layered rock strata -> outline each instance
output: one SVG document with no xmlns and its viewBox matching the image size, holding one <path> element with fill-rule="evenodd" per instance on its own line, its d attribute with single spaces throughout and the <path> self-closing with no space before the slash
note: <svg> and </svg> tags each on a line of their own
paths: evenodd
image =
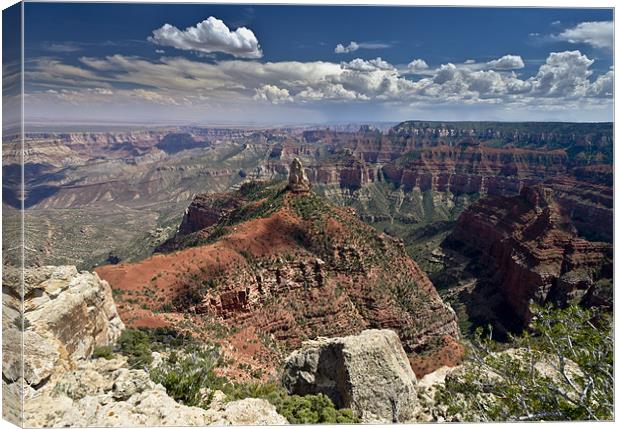
<svg viewBox="0 0 620 429">
<path fill-rule="evenodd" d="M 612 254 L 612 245 L 602 242 L 592 242 L 578 237 L 576 231 L 553 196 L 553 191 L 545 186 L 525 187 L 517 197 L 488 197 L 471 206 L 460 215 L 451 239 L 479 252 L 481 264 L 489 267 L 491 279 L 521 322 L 526 323 L 530 317 L 529 306 L 532 301 L 538 303 L 555 302 L 561 304 L 572 302 L 588 303 L 592 295 L 603 286 L 598 282 L 607 277 L 611 278 Z"/>
</svg>

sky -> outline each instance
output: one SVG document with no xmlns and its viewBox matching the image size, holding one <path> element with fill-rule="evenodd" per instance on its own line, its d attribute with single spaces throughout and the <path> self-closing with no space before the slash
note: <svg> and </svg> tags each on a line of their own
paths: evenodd
<svg viewBox="0 0 620 429">
<path fill-rule="evenodd" d="M 611 9 L 395 7 L 358 6 L 279 6 L 257 5 L 25 3 L 25 112 L 28 120 L 172 123 L 324 123 L 381 121 L 395 122 L 408 119 L 442 120 L 557 121 L 613 121 L 613 13 Z"/>
</svg>

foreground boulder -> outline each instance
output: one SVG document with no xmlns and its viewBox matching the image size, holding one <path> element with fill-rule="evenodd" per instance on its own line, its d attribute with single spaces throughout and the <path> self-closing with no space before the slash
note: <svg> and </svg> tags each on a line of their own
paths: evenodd
<svg viewBox="0 0 620 429">
<path fill-rule="evenodd" d="M 416 393 L 416 377 L 396 333 L 390 330 L 364 330 L 360 335 L 334 338 L 321 338 L 303 343 L 302 348 L 292 353 L 287 359 L 284 366 L 283 384 L 291 394 L 305 395 L 322 393 L 328 396 L 338 408 L 351 408 L 363 422 L 401 422 L 411 420 L 417 400 Z"/>
<path fill-rule="evenodd" d="M 18 275 L 10 270 L 4 278 L 3 299 L 6 314 L 3 318 L 3 324 L 7 337 L 23 338 L 24 349 L 23 360 L 25 385 L 37 390 L 57 374 L 72 367 L 73 363 L 78 360 L 89 358 L 96 347 L 112 344 L 118 339 L 124 326 L 116 310 L 109 284 L 99 279 L 96 273 L 84 272 L 79 273 L 74 266 L 45 266 L 25 270 L 23 292 L 24 301 L 23 308 L 24 312 L 22 321 L 20 301 L 22 293 Z M 4 343 L 3 368 L 3 379 L 13 383 L 19 379 L 21 370 L 21 346 L 16 342 Z"/>
</svg>

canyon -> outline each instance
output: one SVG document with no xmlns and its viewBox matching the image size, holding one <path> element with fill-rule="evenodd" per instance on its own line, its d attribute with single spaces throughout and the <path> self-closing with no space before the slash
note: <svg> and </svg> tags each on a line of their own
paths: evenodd
<svg viewBox="0 0 620 429">
<path fill-rule="evenodd" d="M 611 222 L 611 124 L 535 124 L 406 122 L 383 131 L 370 127 L 360 127 L 358 131 L 308 127 L 270 128 L 220 128 L 184 127 L 89 133 L 32 133 L 26 135 L 24 152 L 28 240 L 26 264 L 30 265 L 74 263 L 85 269 L 106 262 L 110 253 L 122 260 L 142 258 L 155 248 L 162 230 L 176 228 L 184 210 L 197 193 L 225 191 L 249 179 L 267 180 L 287 178 L 289 161 L 299 156 L 316 191 L 336 203 L 354 206 L 362 219 L 383 228 L 385 224 L 421 227 L 438 220 L 454 220 L 462 208 L 482 195 L 517 195 L 523 186 L 551 180 L 565 180 L 550 187 L 563 194 L 561 200 L 570 210 L 580 234 L 609 241 L 611 236 L 604 226 Z M 10 214 L 19 207 L 20 150 L 8 137 L 3 144 L 4 209 Z M 593 216 L 600 222 L 590 223 L 583 221 Z M 14 230 L 8 218 L 6 231 Z M 127 219 L 127 228 L 121 225 L 120 219 Z"/>
<path fill-rule="evenodd" d="M 23 382 L 36 399 L 25 410 L 33 424 L 113 424 L 118 418 L 137 424 L 183 423 L 212 424 L 242 422 L 245 414 L 264 422 L 285 423 L 270 402 L 251 398 L 199 408 L 180 405 L 160 386 L 148 379 L 149 369 L 130 369 L 125 358 L 91 359 L 95 349 L 115 344 L 121 331 L 192 333 L 201 344 L 216 344 L 223 363 L 217 374 L 234 383 L 268 383 L 279 378 L 285 368 L 289 393 L 326 394 L 339 407 L 350 407 L 363 422 L 450 419 L 419 400 L 423 387 L 460 369 L 466 345 L 476 328 L 491 325 L 495 339 L 504 340 L 528 325 L 535 305 L 577 305 L 610 311 L 613 307 L 613 141 L 611 124 L 427 122 L 409 121 L 392 126 L 254 127 L 223 128 L 191 127 L 27 134 L 24 146 L 25 195 L 20 196 L 21 147 L 8 137 L 3 143 L 3 242 L 5 283 L 16 284 L 23 204 L 25 247 L 27 322 L 20 321 L 18 287 L 6 288 L 4 324 L 12 338 L 44 338 L 42 353 L 29 356 L 27 379 L 21 381 L 16 372 L 15 350 L 7 347 L 4 379 L 10 403 Z M 346 366 L 359 390 L 351 390 L 340 374 Z M 111 412 L 104 417 L 87 413 L 93 403 Z M 178 420 L 171 420 L 157 409 L 183 411 Z M 141 404 L 144 400 L 156 416 L 148 421 Z M 377 353 L 385 353 L 390 365 L 375 364 Z M 55 385 L 68 390 L 59 397 L 49 389 Z M 384 386 L 377 395 L 371 394 L 373 381 Z M 372 366 L 371 382 L 359 375 Z M 388 388 L 390 377 L 398 377 L 398 384 Z M 37 409 L 45 410 L 44 420 L 37 420 Z M 120 396 L 119 390 L 131 385 L 131 392 Z M 61 330 L 60 317 L 72 321 Z"/>
<path fill-rule="evenodd" d="M 211 228 L 231 212 L 239 209 L 240 200 L 224 196 L 251 181 L 285 181 L 291 160 L 299 157 L 314 193 L 336 205 L 353 208 L 354 216 L 390 237 L 402 239 L 404 248 L 447 301 L 458 311 L 471 279 L 484 278 L 482 282 L 503 283 L 486 275 L 478 268 L 465 269 L 471 250 L 455 249 L 449 245 L 458 234 L 467 242 L 462 216 L 477 217 L 471 210 L 487 210 L 487 204 L 509 204 L 525 190 L 542 184 L 566 223 L 571 223 L 571 236 L 600 247 L 612 240 L 613 205 L 612 124 L 461 122 L 408 121 L 393 126 L 275 127 L 174 127 L 93 132 L 33 133 L 26 135 L 24 158 L 26 187 L 25 204 L 26 265 L 75 264 L 81 269 L 93 269 L 101 265 L 143 261 L 157 252 L 179 250 L 185 245 L 174 238 L 182 234 L 187 242 L 203 240 L 197 230 Z M 11 243 L 19 230 L 19 149 L 9 138 L 3 142 L 4 226 L 8 240 L 4 241 L 5 263 L 14 263 L 20 253 Z M 471 314 L 459 313 L 459 317 L 472 318 Z"/>
<path fill-rule="evenodd" d="M 532 187 L 524 187 L 517 197 L 488 197 L 471 206 L 462 213 L 452 233 L 448 238 L 453 244 L 475 254 L 479 264 L 487 266 L 491 283 L 495 285 L 520 325 L 527 325 L 531 316 L 530 307 L 532 302 L 540 305 L 552 303 L 562 306 L 568 303 L 601 306 L 611 309 L 613 292 L 608 280 L 612 278 L 613 266 L 613 249 L 610 243 L 589 241 L 578 237 L 576 230 L 553 196 L 552 189 L 540 185 Z"/>
</svg>

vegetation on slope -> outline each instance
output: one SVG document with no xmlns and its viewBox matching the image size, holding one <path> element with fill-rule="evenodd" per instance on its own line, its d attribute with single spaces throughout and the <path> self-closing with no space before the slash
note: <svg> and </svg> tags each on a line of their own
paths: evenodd
<svg viewBox="0 0 620 429">
<path fill-rule="evenodd" d="M 479 330 L 471 345 L 465 371 L 460 376 L 448 378 L 444 388 L 437 392 L 436 402 L 447 407 L 446 414 L 467 421 L 609 420 L 613 419 L 614 392 L 613 369 L 613 323 L 610 315 L 571 305 L 567 309 L 537 308 L 529 330 L 520 336 L 511 338 L 510 349 L 493 341 Z"/>
<path fill-rule="evenodd" d="M 133 368 L 142 368 L 148 371 L 152 380 L 166 388 L 167 393 L 177 401 L 185 405 L 208 409 L 216 391 L 224 392 L 227 401 L 249 398 L 264 398 L 275 406 L 278 412 L 294 424 L 341 423 L 355 423 L 360 422 L 349 409 L 336 409 L 331 400 L 323 394 L 305 396 L 289 395 L 279 382 L 234 383 L 225 377 L 218 374 L 218 370 L 227 364 L 220 354 L 218 345 L 202 343 L 190 335 L 166 328 L 125 330 L 117 345 L 117 351 L 128 358 L 129 365 Z M 160 363 L 153 367 L 152 351 L 161 352 L 164 357 Z M 106 349 L 98 352 L 96 356 L 109 358 L 112 352 Z"/>
</svg>

